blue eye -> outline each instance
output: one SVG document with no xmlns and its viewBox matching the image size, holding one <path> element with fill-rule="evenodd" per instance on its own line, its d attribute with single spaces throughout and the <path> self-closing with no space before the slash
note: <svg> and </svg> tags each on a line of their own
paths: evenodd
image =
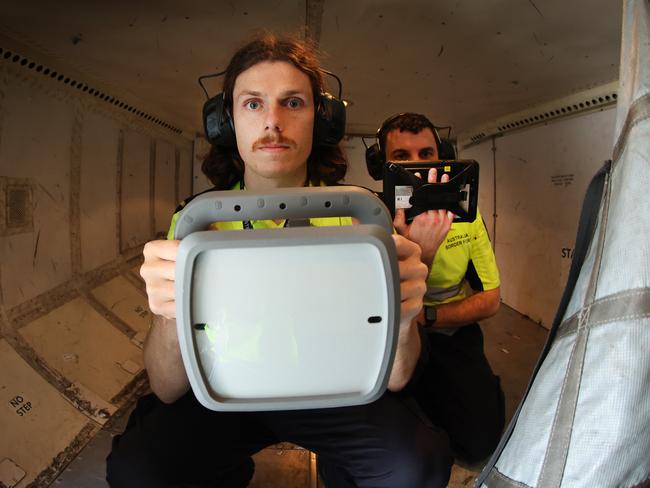
<svg viewBox="0 0 650 488">
<path fill-rule="evenodd" d="M 258 101 L 254 100 L 249 100 L 251 101 L 246 102 L 246 107 L 252 110 L 256 110 L 260 107 L 260 103 Z"/>
</svg>

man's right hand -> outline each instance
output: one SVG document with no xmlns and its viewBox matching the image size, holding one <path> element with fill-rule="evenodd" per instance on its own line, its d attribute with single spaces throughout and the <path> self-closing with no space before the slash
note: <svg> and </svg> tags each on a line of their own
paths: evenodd
<svg viewBox="0 0 650 488">
<path fill-rule="evenodd" d="M 174 293 L 175 283 L 175 271 L 176 257 L 180 240 L 157 240 L 146 243 L 143 250 L 144 262 L 139 272 L 145 282 L 150 310 L 155 314 L 170 319 L 174 319 L 176 310 Z"/>
<path fill-rule="evenodd" d="M 176 331 L 175 314 L 175 268 L 177 252 L 180 241 L 176 240 L 159 240 L 148 242 L 143 248 L 144 262 L 140 270 L 140 274 L 145 281 L 150 310 L 155 314 L 152 325 L 144 345 L 144 359 L 152 390 L 163 402 L 170 403 L 174 402 L 188 390 L 190 386 L 183 364 Z"/>
</svg>

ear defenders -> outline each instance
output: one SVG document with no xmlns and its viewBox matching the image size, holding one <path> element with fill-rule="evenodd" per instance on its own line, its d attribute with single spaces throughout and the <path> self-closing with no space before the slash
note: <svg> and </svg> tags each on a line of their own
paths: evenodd
<svg viewBox="0 0 650 488">
<path fill-rule="evenodd" d="M 315 112 L 313 146 L 336 146 L 341 140 L 345 134 L 346 116 L 345 103 L 328 93 L 323 92 L 315 99 Z M 223 92 L 206 101 L 202 110 L 205 135 L 209 142 L 214 145 L 229 147 L 237 146 L 233 120 L 229 109 L 225 106 Z"/>
<path fill-rule="evenodd" d="M 386 160 L 385 149 L 381 147 L 380 142 L 384 135 L 385 130 L 396 120 L 401 117 L 409 114 L 405 113 L 400 113 L 390 117 L 383 122 L 376 134 L 377 142 L 366 148 L 365 157 L 368 172 L 373 179 L 378 181 L 383 179 Z M 450 142 L 441 139 L 436 128 L 432 123 L 431 127 L 438 149 L 438 156 L 440 160 L 452 160 L 456 159 L 455 152 L 453 146 Z"/>
</svg>

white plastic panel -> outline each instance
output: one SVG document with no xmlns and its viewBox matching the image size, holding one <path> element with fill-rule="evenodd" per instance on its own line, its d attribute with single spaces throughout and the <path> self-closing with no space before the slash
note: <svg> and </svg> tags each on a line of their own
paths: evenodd
<svg viewBox="0 0 650 488">
<path fill-rule="evenodd" d="M 150 196 L 150 141 L 148 137 L 138 132 L 125 130 L 123 149 L 121 209 L 121 249 L 128 249 L 144 243 L 152 237 L 149 224 L 151 220 L 150 209 L 151 205 Z"/>
<path fill-rule="evenodd" d="M 148 331 L 152 319 L 152 315 L 148 308 L 147 302 L 147 298 L 126 279 L 122 276 L 118 276 L 92 290 L 93 296 L 109 310 L 129 325 L 130 327 L 139 332 L 144 332 Z"/>
<path fill-rule="evenodd" d="M 82 271 L 89 271 L 109 262 L 117 257 L 117 201 L 116 196 L 117 152 L 119 128 L 114 121 L 96 113 L 88 111 L 84 113 L 82 136 L 80 210 Z"/>
<path fill-rule="evenodd" d="M 87 423 L 88 419 L 61 396 L 59 392 L 50 385 L 16 354 L 4 339 L 0 339 L 0 418 L 0 461 L 7 458 L 12 462 L 3 462 L 1 481 L 7 486 L 26 487 L 40 472 L 49 467 L 58 454 L 66 450 Z M 13 485 L 7 482 L 19 478 L 18 482 Z"/>
<path fill-rule="evenodd" d="M 168 230 L 171 216 L 176 206 L 175 197 L 176 177 L 175 149 L 171 144 L 165 141 L 156 140 L 155 169 L 154 202 L 154 213 L 155 231 L 157 235 L 166 235 Z"/>
<path fill-rule="evenodd" d="M 2 142 L 0 146 L 0 175 L 15 178 L 28 179 L 32 186 L 34 232 L 8 236 L 0 240 L 0 254 L 2 258 L 2 287 L 5 305 L 9 308 L 44 292 L 66 281 L 70 276 L 69 184 L 71 131 L 73 119 L 73 111 L 71 105 L 33 89 L 10 76 L 2 105 Z"/>
<path fill-rule="evenodd" d="M 249 399 L 321 398 L 325 395 L 350 394 L 368 395 L 376 383 L 386 350 L 388 306 L 386 295 L 387 285 L 378 250 L 369 243 L 325 246 L 311 245 L 227 249 L 206 251 L 197 257 L 192 288 L 192 316 L 194 323 L 206 323 L 206 330 L 196 332 L 199 359 L 211 388 L 222 398 Z M 381 317 L 380 323 L 368 323 L 371 316 Z"/>
<path fill-rule="evenodd" d="M 134 378 L 133 362 L 142 370 L 143 364 L 141 351 L 83 300 L 78 297 L 22 328 L 19 332 L 43 360 L 51 367 L 59 372 L 69 380 L 79 386 L 82 391 L 89 390 L 106 402 L 110 402 L 113 397 Z M 97 405 L 107 409 L 107 405 Z"/>
</svg>

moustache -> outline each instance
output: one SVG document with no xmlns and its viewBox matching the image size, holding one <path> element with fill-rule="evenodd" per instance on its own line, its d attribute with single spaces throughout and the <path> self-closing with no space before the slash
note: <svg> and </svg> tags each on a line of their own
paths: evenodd
<svg viewBox="0 0 650 488">
<path fill-rule="evenodd" d="M 281 134 L 275 133 L 277 134 L 268 135 L 261 138 L 255 141 L 252 146 L 252 150 L 256 150 L 268 145 L 285 145 L 295 149 L 296 145 L 296 142 L 290 139 L 285 137 Z"/>
</svg>

